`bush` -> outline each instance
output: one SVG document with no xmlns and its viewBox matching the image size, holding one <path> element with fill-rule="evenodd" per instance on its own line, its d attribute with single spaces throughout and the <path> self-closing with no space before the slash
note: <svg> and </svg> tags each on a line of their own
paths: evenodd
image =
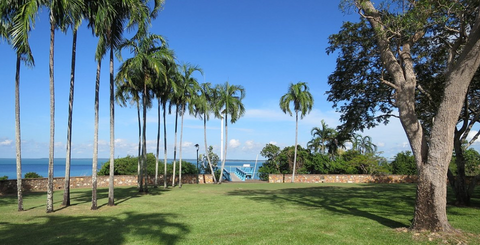
<svg viewBox="0 0 480 245">
<path fill-rule="evenodd" d="M 8 176 L 2 176 L 1 178 L 0 176 L 0 180 L 7 180 L 8 178 Z"/>
<path fill-rule="evenodd" d="M 417 170 L 416 166 L 415 159 L 411 152 L 409 151 L 404 152 L 402 151 L 396 155 L 394 160 L 392 161 L 391 165 L 393 174 L 404 175 L 415 175 L 417 174 Z"/>
<path fill-rule="evenodd" d="M 138 175 L 138 157 L 128 156 L 127 157 L 115 159 L 114 162 L 114 175 Z M 156 159 L 153 153 L 149 153 L 147 156 L 147 171 L 148 175 L 155 175 L 155 169 Z M 182 161 L 182 174 L 197 174 L 196 165 L 189 162 Z M 102 165 L 102 167 L 98 173 L 98 175 L 109 175 L 110 165 L 109 161 Z M 158 172 L 161 176 L 164 172 L 164 163 L 163 159 L 159 159 L 158 166 Z M 170 175 L 173 173 L 173 164 L 167 164 L 167 174 Z M 179 164 L 177 161 L 176 170 L 176 174 L 178 174 Z"/>
<path fill-rule="evenodd" d="M 29 172 L 25 174 L 25 178 L 44 178 L 35 172 Z"/>
</svg>

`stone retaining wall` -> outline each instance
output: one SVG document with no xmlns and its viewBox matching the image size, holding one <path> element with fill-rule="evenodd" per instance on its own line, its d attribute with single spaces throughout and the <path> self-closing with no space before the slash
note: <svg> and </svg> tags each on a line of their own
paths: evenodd
<svg viewBox="0 0 480 245">
<path fill-rule="evenodd" d="M 48 180 L 47 178 L 35 178 L 33 179 L 22 179 L 22 186 L 24 191 L 46 191 Z M 137 176 L 129 175 L 116 175 L 114 178 L 114 186 L 133 186 L 137 185 Z M 83 177 L 70 177 L 70 188 L 92 188 L 92 180 L 90 176 Z M 13 180 L 0 180 L 0 195 L 9 194 L 16 194 L 16 179 Z M 109 186 L 109 176 L 97 176 L 97 187 L 100 188 Z M 196 175 L 182 175 L 182 184 L 196 184 L 197 180 Z M 53 178 L 54 190 L 64 189 L 64 177 Z M 206 176 L 198 175 L 199 179 L 199 183 L 214 183 L 211 175 Z M 163 175 L 160 175 L 157 180 L 158 185 L 163 186 Z M 148 180 L 150 185 L 154 185 L 154 176 L 149 176 Z M 167 182 L 170 186 L 172 182 L 172 176 L 167 176 Z M 175 180 L 178 184 L 178 175 Z"/>
<path fill-rule="evenodd" d="M 295 176 L 295 182 L 298 183 L 415 183 L 417 179 L 417 176 L 397 175 L 340 175 L 328 174 L 324 175 L 314 174 L 299 174 Z M 292 178 L 292 174 L 269 174 L 269 183 L 290 183 Z"/>
</svg>

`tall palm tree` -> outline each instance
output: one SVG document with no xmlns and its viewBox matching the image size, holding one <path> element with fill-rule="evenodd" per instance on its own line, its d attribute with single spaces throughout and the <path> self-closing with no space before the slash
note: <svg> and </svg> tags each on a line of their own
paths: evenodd
<svg viewBox="0 0 480 245">
<path fill-rule="evenodd" d="M 372 138 L 369 136 L 363 136 L 359 134 L 353 134 L 352 137 L 351 142 L 352 140 L 352 148 L 360 152 L 360 154 L 372 153 L 376 152 L 377 148 L 377 147 L 374 143 L 373 145 Z"/>
<path fill-rule="evenodd" d="M 47 193 L 47 203 L 46 212 L 48 213 L 53 212 L 53 193 L 54 149 L 55 116 L 55 105 L 54 82 L 54 47 L 55 33 L 56 29 L 61 29 L 62 31 L 66 31 L 67 26 L 73 23 L 73 18 L 69 11 L 70 8 L 74 9 L 78 6 L 81 6 L 82 2 L 78 0 L 67 1 L 65 0 L 54 0 L 45 3 L 49 10 L 50 26 L 50 42 L 49 63 L 50 107 L 50 133 L 49 156 L 48 178 Z"/>
<path fill-rule="evenodd" d="M 155 18 L 164 0 L 154 0 L 154 7 L 151 12 L 147 1 L 137 0 L 114 0 L 110 1 L 98 1 L 98 7 L 93 9 L 90 24 L 95 34 L 99 36 L 99 41 L 97 47 L 96 54 L 97 62 L 101 62 L 101 58 L 106 54 L 108 48 L 110 51 L 109 63 L 110 77 L 110 167 L 108 205 L 113 207 L 114 203 L 114 90 L 113 51 L 118 49 L 121 42 L 124 29 L 130 29 L 137 25 L 138 29 L 134 37 L 144 35 L 152 18 Z M 97 66 L 97 77 L 99 74 L 100 63 Z M 123 24 L 127 22 L 126 28 Z"/>
<path fill-rule="evenodd" d="M 164 56 L 168 53 L 164 47 L 166 42 L 161 36 L 153 34 L 146 34 L 146 35 L 126 41 L 120 45 L 121 48 L 128 47 L 134 55 L 133 57 L 126 60 L 121 64 L 116 80 L 121 83 L 125 83 L 134 88 L 141 89 L 141 95 L 143 114 L 142 141 L 142 151 L 141 170 L 140 191 L 148 191 L 147 179 L 145 181 L 145 186 L 143 190 L 142 185 L 143 177 L 142 172 L 147 176 L 146 145 L 146 111 L 148 106 L 151 105 L 152 94 L 154 83 L 164 72 L 163 66 L 158 57 Z M 143 75 L 134 80 L 130 78 L 129 74 L 132 71 L 137 71 Z"/>
<path fill-rule="evenodd" d="M 217 117 L 219 118 L 223 118 L 225 122 L 225 134 L 224 151 L 224 155 L 222 161 L 220 176 L 218 183 L 222 182 L 224 168 L 227 154 L 228 130 L 228 117 L 230 114 L 230 120 L 232 124 L 245 114 L 245 109 L 242 101 L 245 96 L 245 91 L 243 86 L 238 85 L 231 85 L 227 82 L 222 85 L 218 85 L 216 88 L 218 95 L 218 99 L 215 104 L 214 110 Z"/>
<path fill-rule="evenodd" d="M 23 211 L 23 204 L 21 158 L 21 141 L 20 118 L 20 92 L 19 88 L 20 84 L 20 69 L 21 61 L 22 59 L 27 66 L 34 66 L 34 61 L 28 40 L 28 35 L 34 24 L 34 21 L 38 11 L 39 5 L 38 1 L 2 1 L 0 4 L 0 35 L 2 39 L 6 39 L 12 46 L 16 52 L 17 56 L 16 61 L 15 86 L 15 110 L 16 154 L 17 189 L 18 212 L 19 211 Z"/>
<path fill-rule="evenodd" d="M 293 107 L 295 112 L 296 121 L 295 140 L 295 145 L 294 162 L 291 182 L 293 183 L 295 178 L 297 151 L 298 125 L 298 121 L 299 113 L 302 120 L 306 114 L 310 112 L 313 106 L 314 101 L 312 96 L 309 91 L 309 88 L 305 82 L 299 82 L 296 84 L 291 83 L 287 93 L 281 97 L 279 105 L 282 111 L 292 116 L 292 112 L 290 109 L 290 103 L 293 103 Z"/>
<path fill-rule="evenodd" d="M 195 114 L 202 119 L 204 123 L 204 141 L 206 156 L 208 163 L 212 176 L 214 183 L 217 182 L 211 161 L 210 156 L 208 149 L 207 138 L 207 121 L 209 120 L 209 116 L 212 111 L 212 104 L 215 104 L 214 97 L 215 99 L 214 91 L 211 87 L 211 83 L 203 83 L 200 85 L 201 91 L 200 95 L 195 98 L 194 107 L 195 105 Z"/>
<path fill-rule="evenodd" d="M 118 84 L 115 96 L 118 104 L 123 107 L 127 105 L 127 101 L 130 101 L 130 104 L 135 104 L 137 110 L 138 132 L 138 143 L 137 164 L 137 187 L 140 188 L 140 184 L 141 174 L 140 172 L 141 168 L 141 154 L 142 132 L 142 128 L 140 112 L 140 91 L 132 87 L 127 83 L 123 83 L 119 85 Z M 134 74 L 130 74 L 128 78 L 135 79 Z M 140 73 L 135 76 L 140 77 Z"/>
<path fill-rule="evenodd" d="M 69 11 L 68 15 L 70 19 L 69 22 L 73 32 L 71 66 L 70 86 L 69 99 L 69 104 L 67 126 L 66 166 L 65 171 L 64 192 L 62 206 L 70 206 L 70 176 L 71 154 L 71 143 L 72 121 L 73 112 L 74 92 L 75 70 L 76 53 L 77 33 L 79 27 L 83 18 L 84 10 L 84 6 L 83 2 L 69 1 L 67 7 Z"/>
<path fill-rule="evenodd" d="M 193 72 L 198 71 L 203 75 L 203 70 L 197 66 L 186 63 L 181 65 L 181 73 L 180 86 L 178 86 L 178 99 L 180 107 L 181 120 L 180 137 L 179 165 L 179 187 L 182 188 L 182 148 L 183 128 L 184 116 L 186 112 L 186 107 L 188 104 L 190 114 L 194 114 L 193 108 L 193 104 L 192 102 L 197 95 L 200 88 L 196 79 L 192 76 Z"/>
<path fill-rule="evenodd" d="M 167 169 L 167 158 L 166 135 L 166 126 L 165 122 L 166 118 L 165 107 L 172 90 L 176 89 L 174 80 L 177 73 L 177 66 L 174 61 L 174 55 L 173 50 L 166 49 L 164 53 L 161 54 L 164 55 L 156 58 L 162 63 L 164 72 L 158 77 L 154 86 L 153 92 L 154 92 L 158 102 L 158 124 L 156 157 L 155 176 L 154 186 L 157 187 L 158 183 L 158 168 L 160 145 L 160 135 L 161 127 L 160 129 L 161 115 L 161 106 L 163 106 L 164 112 L 164 139 L 165 143 L 164 152 L 164 188 L 168 187 L 166 183 Z"/>
</svg>

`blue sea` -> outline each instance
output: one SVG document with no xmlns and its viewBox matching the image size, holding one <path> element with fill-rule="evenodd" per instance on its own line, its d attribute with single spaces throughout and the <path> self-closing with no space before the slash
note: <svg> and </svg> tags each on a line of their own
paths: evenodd
<svg viewBox="0 0 480 245">
<path fill-rule="evenodd" d="M 48 177 L 48 158 L 27 158 L 22 160 L 22 177 L 24 177 L 26 172 L 34 172 L 44 177 Z M 91 176 L 92 172 L 92 158 L 73 158 L 71 160 L 70 177 Z M 16 179 L 16 158 L 0 158 L 0 177 L 4 176 L 8 176 L 8 179 Z M 253 168 L 255 165 L 255 160 L 227 160 L 224 167 L 231 172 L 234 172 L 236 167 L 240 167 L 244 164 L 250 164 Z M 65 177 L 65 166 L 66 158 L 54 158 L 54 177 Z M 98 158 L 98 169 L 100 169 L 103 164 L 110 160 L 107 158 Z M 258 160 L 255 173 L 258 173 L 258 168 L 262 165 L 263 161 Z M 185 159 L 187 162 L 196 163 L 196 159 Z M 221 162 L 217 165 L 220 166 Z"/>
</svg>

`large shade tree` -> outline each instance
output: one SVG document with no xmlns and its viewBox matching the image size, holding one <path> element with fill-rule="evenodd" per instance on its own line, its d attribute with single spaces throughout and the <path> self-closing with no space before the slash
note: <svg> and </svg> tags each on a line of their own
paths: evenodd
<svg viewBox="0 0 480 245">
<path fill-rule="evenodd" d="M 292 178 L 291 183 L 295 182 L 295 174 L 297 159 L 297 149 L 298 127 L 299 115 L 302 120 L 304 116 L 310 112 L 313 106 L 314 101 L 313 97 L 309 91 L 309 88 L 305 82 L 299 82 L 295 84 L 292 83 L 289 85 L 288 92 L 280 98 L 279 106 L 282 111 L 292 116 L 292 112 L 290 108 L 291 104 L 293 104 L 293 109 L 295 113 L 296 124 L 295 131 L 295 146 L 293 166 L 292 173 Z"/>
<path fill-rule="evenodd" d="M 395 1 L 404 5 L 399 11 L 384 5 L 374 5 L 371 1 L 355 0 L 354 4 L 363 21 L 356 23 L 345 22 L 339 34 L 331 36 L 329 52 L 340 51 L 336 70 L 328 79 L 332 89 L 328 92 L 329 98 L 342 112 L 342 130 L 355 131 L 388 122 L 389 117 L 394 116 L 399 118 L 411 145 L 418 171 L 418 182 L 414 218 L 411 227 L 416 230 L 453 231 L 446 214 L 446 181 L 448 168 L 453 148 L 455 128 L 471 81 L 480 64 L 480 9 L 470 1 L 438 1 L 434 0 L 416 1 Z M 435 74 L 430 74 L 431 81 L 441 76 L 443 81 L 440 91 L 427 90 L 424 77 L 419 76 L 417 64 L 433 59 L 444 69 Z M 423 117 L 420 109 L 418 95 L 434 97 L 438 105 L 429 117 Z M 435 56 L 436 53 L 428 52 L 429 48 L 442 51 L 443 55 Z"/>
</svg>

